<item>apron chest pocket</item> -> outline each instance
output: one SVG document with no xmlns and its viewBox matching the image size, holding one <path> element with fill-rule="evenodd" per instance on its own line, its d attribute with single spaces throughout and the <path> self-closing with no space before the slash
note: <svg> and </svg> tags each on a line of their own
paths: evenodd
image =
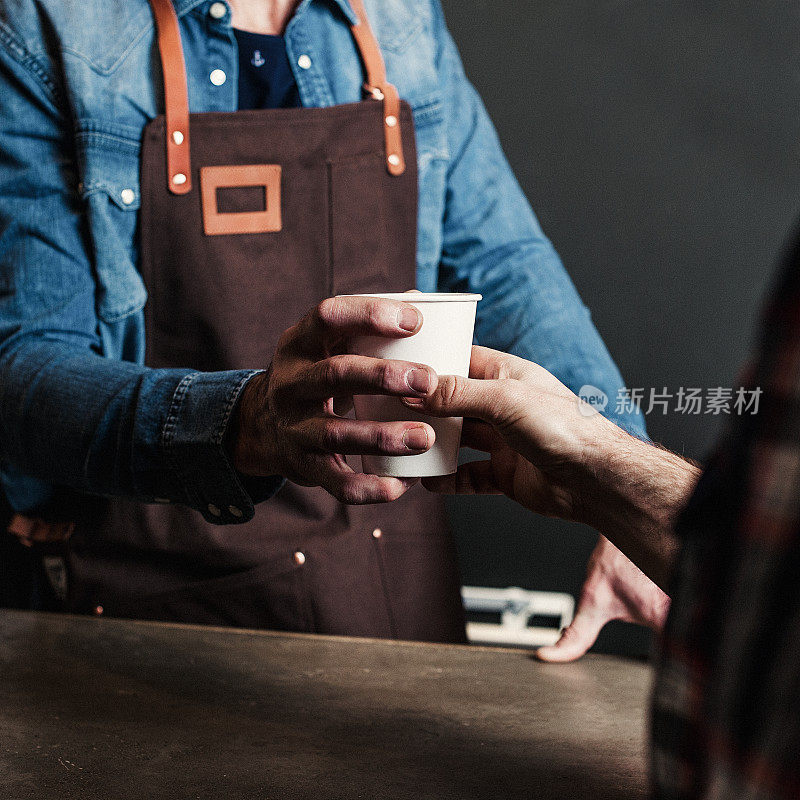
<svg viewBox="0 0 800 800">
<path fill-rule="evenodd" d="M 407 170 L 400 176 L 389 175 L 386 168 L 384 155 L 382 151 L 329 163 L 331 282 L 331 294 L 405 291 L 414 288 L 417 244 L 417 175 L 415 154 L 406 154 Z M 403 139 L 414 141 L 410 131 Z"/>
</svg>

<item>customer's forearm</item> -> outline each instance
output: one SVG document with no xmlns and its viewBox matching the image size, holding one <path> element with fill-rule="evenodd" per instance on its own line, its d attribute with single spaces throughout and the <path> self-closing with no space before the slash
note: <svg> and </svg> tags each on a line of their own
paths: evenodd
<svg viewBox="0 0 800 800">
<path fill-rule="evenodd" d="M 700 476 L 701 468 L 675 454 L 632 437 L 613 424 L 604 421 L 596 428 L 596 436 L 586 442 L 585 471 L 580 480 L 577 495 L 580 519 L 603 533 L 655 582 L 664 589 L 667 585 L 678 545 L 673 529 L 676 518 L 688 500 Z"/>
</svg>

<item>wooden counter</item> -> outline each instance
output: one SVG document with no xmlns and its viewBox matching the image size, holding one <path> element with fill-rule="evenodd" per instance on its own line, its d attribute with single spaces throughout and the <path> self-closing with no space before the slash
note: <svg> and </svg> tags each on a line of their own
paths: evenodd
<svg viewBox="0 0 800 800">
<path fill-rule="evenodd" d="M 646 798 L 645 723 L 651 671 L 642 664 L 593 655 L 573 665 L 542 665 L 522 651 L 345 639 L 0 611 L 0 796 L 9 800 L 241 799 L 290 800 L 296 798 L 386 800 L 524 798 L 528 800 Z"/>
</svg>

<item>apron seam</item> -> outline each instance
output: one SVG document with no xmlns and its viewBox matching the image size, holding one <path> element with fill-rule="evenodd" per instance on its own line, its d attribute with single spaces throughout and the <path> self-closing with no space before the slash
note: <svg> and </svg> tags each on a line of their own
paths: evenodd
<svg viewBox="0 0 800 800">
<path fill-rule="evenodd" d="M 335 282 L 334 277 L 335 266 L 334 255 L 334 230 L 333 189 L 333 169 L 331 161 L 329 159 L 326 163 L 327 189 L 327 220 L 328 224 L 327 237 L 327 288 L 326 295 L 331 297 L 334 293 L 334 286 Z"/>
<path fill-rule="evenodd" d="M 391 639 L 397 638 L 397 626 L 391 602 L 391 598 L 388 586 L 388 577 L 383 556 L 383 537 L 376 539 L 372 536 L 378 567 L 378 572 L 382 589 L 389 625 Z"/>
</svg>

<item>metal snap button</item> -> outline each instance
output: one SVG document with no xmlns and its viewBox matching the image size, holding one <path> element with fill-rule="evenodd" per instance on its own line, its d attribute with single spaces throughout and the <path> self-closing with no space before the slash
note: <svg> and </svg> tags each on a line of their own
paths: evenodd
<svg viewBox="0 0 800 800">
<path fill-rule="evenodd" d="M 215 69 L 210 73 L 209 78 L 212 84 L 216 86 L 220 86 L 224 84 L 227 78 L 227 77 L 224 71 L 220 69 Z"/>
<path fill-rule="evenodd" d="M 130 205 L 134 202 L 135 198 L 135 193 L 131 188 L 126 188 L 121 191 L 120 195 L 122 202 L 126 205 Z"/>
<path fill-rule="evenodd" d="M 210 5 L 209 12 L 210 16 L 215 19 L 222 19 L 226 15 L 227 11 L 227 6 L 222 2 L 215 2 Z"/>
<path fill-rule="evenodd" d="M 307 54 L 303 54 L 298 57 L 297 63 L 299 67 L 305 70 L 309 69 L 312 63 L 310 58 Z"/>
<path fill-rule="evenodd" d="M 306 561 L 306 557 L 304 553 L 300 551 L 294 552 L 294 558 L 295 562 L 299 565 L 303 565 Z"/>
<path fill-rule="evenodd" d="M 382 530 L 379 528 L 375 528 L 372 533 L 373 538 L 377 539 L 381 538 L 382 534 Z"/>
</svg>

